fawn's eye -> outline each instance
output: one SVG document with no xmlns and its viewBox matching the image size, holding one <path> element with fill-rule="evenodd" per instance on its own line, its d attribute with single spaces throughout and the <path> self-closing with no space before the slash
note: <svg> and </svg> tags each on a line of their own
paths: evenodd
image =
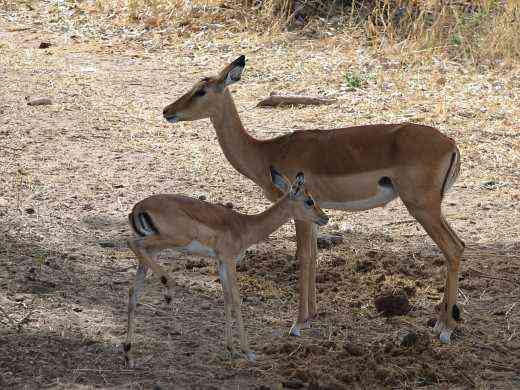
<svg viewBox="0 0 520 390">
<path fill-rule="evenodd" d="M 309 208 L 314 206 L 314 202 L 313 199 L 309 198 L 307 198 L 304 202 L 307 207 Z"/>
<path fill-rule="evenodd" d="M 200 97 L 205 95 L 206 93 L 207 92 L 203 89 L 201 89 L 197 90 L 194 94 L 195 96 Z"/>
</svg>

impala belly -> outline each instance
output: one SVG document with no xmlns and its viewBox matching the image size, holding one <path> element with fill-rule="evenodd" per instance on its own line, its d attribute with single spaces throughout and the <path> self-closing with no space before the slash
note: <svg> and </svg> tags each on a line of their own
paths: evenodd
<svg viewBox="0 0 520 390">
<path fill-rule="evenodd" d="M 378 172 L 370 172 L 338 178 L 327 179 L 320 176 L 316 181 L 321 190 L 317 198 L 321 207 L 327 209 L 333 209 L 357 211 L 366 210 L 385 205 L 398 197 L 398 193 L 391 180 L 388 175 L 390 172 L 380 171 Z M 345 200 L 345 188 L 348 188 L 349 197 Z M 338 192 L 337 188 L 344 189 Z"/>
<path fill-rule="evenodd" d="M 215 257 L 216 255 L 215 251 L 214 249 L 204 245 L 200 242 L 196 240 L 193 240 L 186 246 L 175 247 L 174 250 L 184 253 L 196 254 L 199 255 L 211 257 Z"/>
</svg>

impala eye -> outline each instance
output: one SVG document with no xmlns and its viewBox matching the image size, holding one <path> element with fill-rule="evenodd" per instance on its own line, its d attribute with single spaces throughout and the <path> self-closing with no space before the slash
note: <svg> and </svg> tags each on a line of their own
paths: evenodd
<svg viewBox="0 0 520 390">
<path fill-rule="evenodd" d="M 313 199 L 309 198 L 307 198 L 304 202 L 305 205 L 309 208 L 314 206 L 314 202 Z"/>
<path fill-rule="evenodd" d="M 203 89 L 200 89 L 196 91 L 194 95 L 198 97 L 204 96 L 206 93 L 207 92 Z"/>
</svg>

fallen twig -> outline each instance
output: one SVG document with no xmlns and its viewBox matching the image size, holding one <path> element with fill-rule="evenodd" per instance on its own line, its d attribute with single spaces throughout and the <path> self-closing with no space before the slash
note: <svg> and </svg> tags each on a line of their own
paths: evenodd
<svg viewBox="0 0 520 390">
<path fill-rule="evenodd" d="M 271 93 L 270 96 L 264 99 L 257 104 L 256 107 L 276 107 L 284 105 L 322 105 L 331 104 L 337 101 L 336 99 L 330 99 L 319 97 L 304 96 L 292 95 L 278 95 L 274 93 Z"/>
<path fill-rule="evenodd" d="M 398 221 L 386 223 L 383 225 L 385 226 L 399 225 L 403 224 L 416 223 L 417 221 L 413 219 L 410 219 L 406 220 Z"/>
</svg>

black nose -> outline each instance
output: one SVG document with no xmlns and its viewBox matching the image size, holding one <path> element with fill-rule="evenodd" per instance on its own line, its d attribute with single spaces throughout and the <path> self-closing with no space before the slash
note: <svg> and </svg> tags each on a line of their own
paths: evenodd
<svg viewBox="0 0 520 390">
<path fill-rule="evenodd" d="M 323 226 L 327 224 L 329 221 L 329 217 L 327 216 L 323 216 L 318 219 L 317 223 L 319 226 Z"/>
</svg>

